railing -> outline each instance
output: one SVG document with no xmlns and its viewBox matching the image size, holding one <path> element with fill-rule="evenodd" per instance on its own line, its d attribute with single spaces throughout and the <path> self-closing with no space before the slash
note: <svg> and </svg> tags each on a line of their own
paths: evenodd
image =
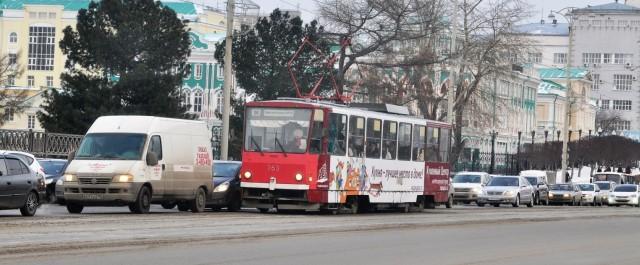
<svg viewBox="0 0 640 265">
<path fill-rule="evenodd" d="M 0 149 L 4 150 L 28 152 L 37 157 L 66 157 L 68 153 L 77 149 L 84 135 L 61 134 L 57 133 L 37 132 L 30 130 L 0 130 Z"/>
</svg>

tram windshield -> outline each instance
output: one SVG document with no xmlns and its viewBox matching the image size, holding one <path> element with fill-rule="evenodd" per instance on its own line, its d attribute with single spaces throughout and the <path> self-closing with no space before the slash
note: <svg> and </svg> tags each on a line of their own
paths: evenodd
<svg viewBox="0 0 640 265">
<path fill-rule="evenodd" d="M 310 124 L 312 109 L 276 108 L 250 107 L 246 113 L 245 150 L 249 151 L 285 153 L 304 153 L 307 149 Z"/>
</svg>

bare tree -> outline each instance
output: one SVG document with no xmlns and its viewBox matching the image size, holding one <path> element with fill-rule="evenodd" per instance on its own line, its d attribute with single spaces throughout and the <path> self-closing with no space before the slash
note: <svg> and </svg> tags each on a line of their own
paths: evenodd
<svg viewBox="0 0 640 265">
<path fill-rule="evenodd" d="M 24 70 L 18 63 L 20 54 L 9 55 L 9 54 L 0 55 L 0 84 L 2 84 L 2 89 L 0 89 L 0 111 L 3 115 L 0 119 L 0 126 L 4 125 L 6 121 L 15 115 L 21 113 L 27 107 L 24 103 L 27 96 L 26 91 L 21 89 L 11 89 L 12 84 L 13 80 L 20 77 L 23 74 Z"/>
<path fill-rule="evenodd" d="M 518 23 L 529 17 L 529 6 L 521 0 L 459 0 L 459 4 L 455 8 L 461 18 L 461 41 L 457 48 L 457 77 L 455 86 L 454 111 L 455 118 L 454 131 L 454 146 L 451 158 L 455 162 L 465 147 L 462 138 L 463 116 L 472 98 L 483 95 L 481 87 L 488 77 L 511 71 L 514 58 L 523 58 L 528 51 L 526 47 L 530 47 L 531 40 L 522 34 L 515 34 L 514 26 Z"/>
</svg>

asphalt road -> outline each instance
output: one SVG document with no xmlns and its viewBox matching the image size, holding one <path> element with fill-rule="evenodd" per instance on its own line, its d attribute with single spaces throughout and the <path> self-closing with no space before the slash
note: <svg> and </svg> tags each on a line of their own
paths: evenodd
<svg viewBox="0 0 640 265">
<path fill-rule="evenodd" d="M 211 212 L 200 214 L 182 213 L 154 208 L 155 213 L 147 215 L 129 215 L 126 208 L 95 208 L 83 215 L 69 215 L 59 206 L 44 206 L 35 218 L 20 218 L 10 211 L 0 211 L 0 264 L 259 264 L 558 264 L 639 264 L 640 252 L 636 250 L 640 241 L 640 231 L 637 227 L 640 220 L 640 209 L 627 207 L 616 208 L 578 207 L 492 208 L 460 207 L 430 210 L 420 213 L 380 213 L 360 215 L 328 215 L 306 214 L 299 215 Z"/>
</svg>

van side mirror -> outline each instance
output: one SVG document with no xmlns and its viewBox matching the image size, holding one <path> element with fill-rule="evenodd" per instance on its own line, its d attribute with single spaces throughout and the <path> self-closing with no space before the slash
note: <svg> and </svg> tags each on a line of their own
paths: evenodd
<svg viewBox="0 0 640 265">
<path fill-rule="evenodd" d="M 156 154 L 152 152 L 148 152 L 146 158 L 146 162 L 148 166 L 154 166 L 158 165 L 158 158 Z"/>
<path fill-rule="evenodd" d="M 75 158 L 76 153 L 75 149 L 74 151 L 69 152 L 67 157 L 67 161 L 70 162 Z"/>
</svg>

